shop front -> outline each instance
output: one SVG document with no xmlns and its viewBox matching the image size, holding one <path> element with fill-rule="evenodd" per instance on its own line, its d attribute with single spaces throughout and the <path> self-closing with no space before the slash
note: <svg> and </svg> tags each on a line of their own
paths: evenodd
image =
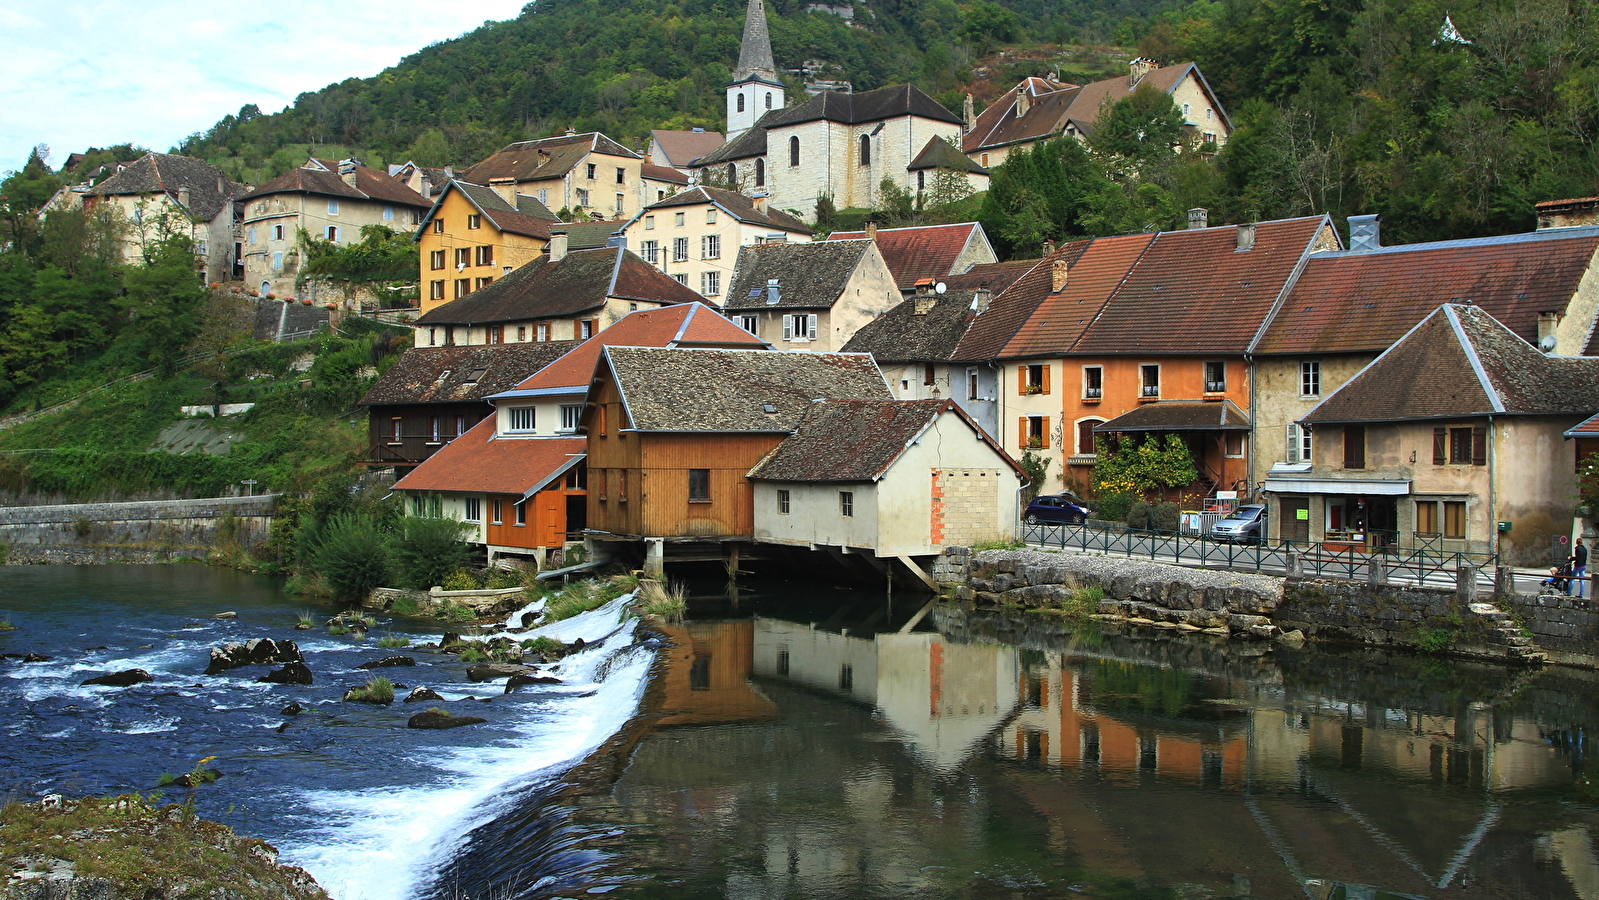
<svg viewBox="0 0 1599 900">
<path fill-rule="evenodd" d="M 1380 552 L 1400 545 L 1400 498 L 1410 495 L 1410 481 L 1341 480 L 1268 478 L 1263 488 L 1269 504 L 1279 539 L 1318 543 L 1332 551 Z"/>
</svg>

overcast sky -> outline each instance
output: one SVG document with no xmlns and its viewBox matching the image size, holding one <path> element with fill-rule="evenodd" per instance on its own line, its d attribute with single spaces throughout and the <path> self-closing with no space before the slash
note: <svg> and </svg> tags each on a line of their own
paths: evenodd
<svg viewBox="0 0 1599 900">
<path fill-rule="evenodd" d="M 277 0 L 221 4 L 167 0 L 0 0 L 0 173 L 21 168 L 34 144 L 48 144 L 52 168 L 59 167 L 72 151 L 129 142 L 162 152 L 250 102 L 267 112 L 278 112 L 300 94 L 346 78 L 371 76 L 420 48 L 473 30 L 486 21 L 514 18 L 527 0 L 448 0 L 442 3 L 411 0 L 344 0 L 338 3 Z"/>
</svg>

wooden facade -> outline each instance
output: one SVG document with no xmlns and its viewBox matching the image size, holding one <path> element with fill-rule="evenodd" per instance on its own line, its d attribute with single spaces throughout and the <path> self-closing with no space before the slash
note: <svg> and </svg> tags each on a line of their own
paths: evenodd
<svg viewBox="0 0 1599 900">
<path fill-rule="evenodd" d="M 394 466 L 399 474 L 403 474 L 429 457 L 445 444 L 469 430 L 493 412 L 493 408 L 480 400 L 462 403 L 374 405 L 369 408 L 369 449 L 364 466 Z"/>
<path fill-rule="evenodd" d="M 586 477 L 583 464 L 579 463 L 547 488 L 536 493 L 519 507 L 520 495 L 488 495 L 484 502 L 484 544 L 493 548 L 537 550 L 564 547 L 571 534 L 581 531 L 586 525 Z"/>
</svg>

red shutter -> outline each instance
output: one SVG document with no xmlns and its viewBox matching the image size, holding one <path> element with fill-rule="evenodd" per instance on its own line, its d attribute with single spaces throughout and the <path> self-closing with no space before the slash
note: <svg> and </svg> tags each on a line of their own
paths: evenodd
<svg viewBox="0 0 1599 900">
<path fill-rule="evenodd" d="M 1447 463 L 1448 441 L 1447 429 L 1439 427 L 1434 429 L 1433 442 L 1433 465 L 1443 465 Z"/>
<path fill-rule="evenodd" d="M 1047 396 L 1050 392 L 1051 378 L 1050 380 L 1051 365 L 1046 363 L 1041 366 L 1042 375 L 1041 386 L 1041 393 Z"/>
<path fill-rule="evenodd" d="M 1018 447 L 1025 450 L 1027 448 L 1028 432 L 1027 426 L 1028 422 L 1027 417 L 1018 417 Z"/>
<path fill-rule="evenodd" d="M 1051 418 L 1047 416 L 1042 417 L 1042 431 L 1040 448 L 1049 449 L 1051 445 Z"/>
</svg>

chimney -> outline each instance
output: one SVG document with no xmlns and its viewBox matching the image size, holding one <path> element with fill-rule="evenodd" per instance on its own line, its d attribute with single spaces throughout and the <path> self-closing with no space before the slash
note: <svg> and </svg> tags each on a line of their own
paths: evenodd
<svg viewBox="0 0 1599 900">
<path fill-rule="evenodd" d="M 567 136 L 575 135 L 575 130 L 569 125 L 565 130 L 564 134 Z"/>
<path fill-rule="evenodd" d="M 973 294 L 972 309 L 979 313 L 983 312 L 989 307 L 992 297 L 991 293 L 987 285 L 985 284 L 978 287 Z"/>
<path fill-rule="evenodd" d="M 493 178 L 488 180 L 488 185 L 497 195 L 514 209 L 517 205 L 516 191 L 517 185 L 515 178 Z"/>
<path fill-rule="evenodd" d="M 547 248 L 550 262 L 560 261 L 568 254 L 568 235 L 564 232 L 555 232 L 552 236 Z"/>
<path fill-rule="evenodd" d="M 607 248 L 620 248 L 625 249 L 627 245 L 627 240 L 625 234 L 621 232 L 617 232 L 607 236 Z"/>
<path fill-rule="evenodd" d="M 876 223 L 872 221 L 868 221 L 865 225 L 865 235 L 867 239 L 875 242 L 878 231 L 878 227 Z"/>
<path fill-rule="evenodd" d="M 1069 267 L 1065 260 L 1057 259 L 1052 263 L 1051 276 L 1052 293 L 1060 293 L 1068 283 Z"/>
<path fill-rule="evenodd" d="M 191 193 L 189 188 L 186 184 L 179 187 L 178 194 L 178 203 L 187 210 L 190 206 Z"/>
<path fill-rule="evenodd" d="M 217 183 L 217 191 L 219 195 L 227 196 L 226 181 L 223 175 L 218 174 L 216 179 Z"/>
<path fill-rule="evenodd" d="M 1129 64 L 1130 72 L 1130 82 L 1129 89 L 1135 88 L 1140 82 L 1144 76 L 1159 66 L 1154 61 L 1143 57 L 1134 58 Z"/>
<path fill-rule="evenodd" d="M 936 297 L 924 296 L 915 298 L 914 303 L 913 314 L 917 316 L 923 316 L 933 309 L 937 301 Z"/>
<path fill-rule="evenodd" d="M 772 278 L 767 280 L 766 295 L 766 303 L 769 305 L 775 305 L 780 302 L 781 297 L 779 283 L 778 279 Z"/>
<path fill-rule="evenodd" d="M 1193 208 L 1188 211 L 1188 228 L 1191 230 L 1201 230 L 1208 227 L 1208 210 L 1204 208 Z"/>
<path fill-rule="evenodd" d="M 1537 322 L 1539 345 L 1541 350 L 1546 339 L 1555 338 L 1555 333 L 1561 319 L 1561 314 L 1556 311 L 1540 311 Z"/>
<path fill-rule="evenodd" d="M 1237 242 L 1236 249 L 1239 251 L 1246 251 L 1251 250 L 1255 242 L 1256 232 L 1256 225 L 1252 223 L 1238 225 L 1236 234 Z"/>
<path fill-rule="evenodd" d="M 751 197 L 752 204 L 756 211 L 764 214 L 767 212 L 768 196 L 765 192 L 758 192 Z"/>
<path fill-rule="evenodd" d="M 1351 251 L 1364 252 L 1381 249 L 1380 237 L 1379 214 L 1369 214 L 1357 216 L 1349 216 L 1347 220 L 1349 228 Z"/>
<path fill-rule="evenodd" d="M 1029 110 L 1031 105 L 1031 94 L 1027 87 L 1027 83 L 1023 82 L 1018 88 L 1015 106 L 1015 114 L 1017 118 L 1024 117 Z"/>
<path fill-rule="evenodd" d="M 1043 246 L 1043 256 L 1046 257 L 1053 255 L 1056 250 L 1055 242 L 1051 239 L 1045 239 Z"/>
<path fill-rule="evenodd" d="M 969 133 L 975 126 L 975 108 L 973 96 L 970 92 L 965 94 L 962 116 L 964 125 L 964 131 Z"/>
<path fill-rule="evenodd" d="M 338 163 L 338 173 L 341 179 L 344 183 L 353 188 L 355 187 L 357 178 L 356 169 L 358 164 L 353 157 L 342 160 Z"/>
</svg>

